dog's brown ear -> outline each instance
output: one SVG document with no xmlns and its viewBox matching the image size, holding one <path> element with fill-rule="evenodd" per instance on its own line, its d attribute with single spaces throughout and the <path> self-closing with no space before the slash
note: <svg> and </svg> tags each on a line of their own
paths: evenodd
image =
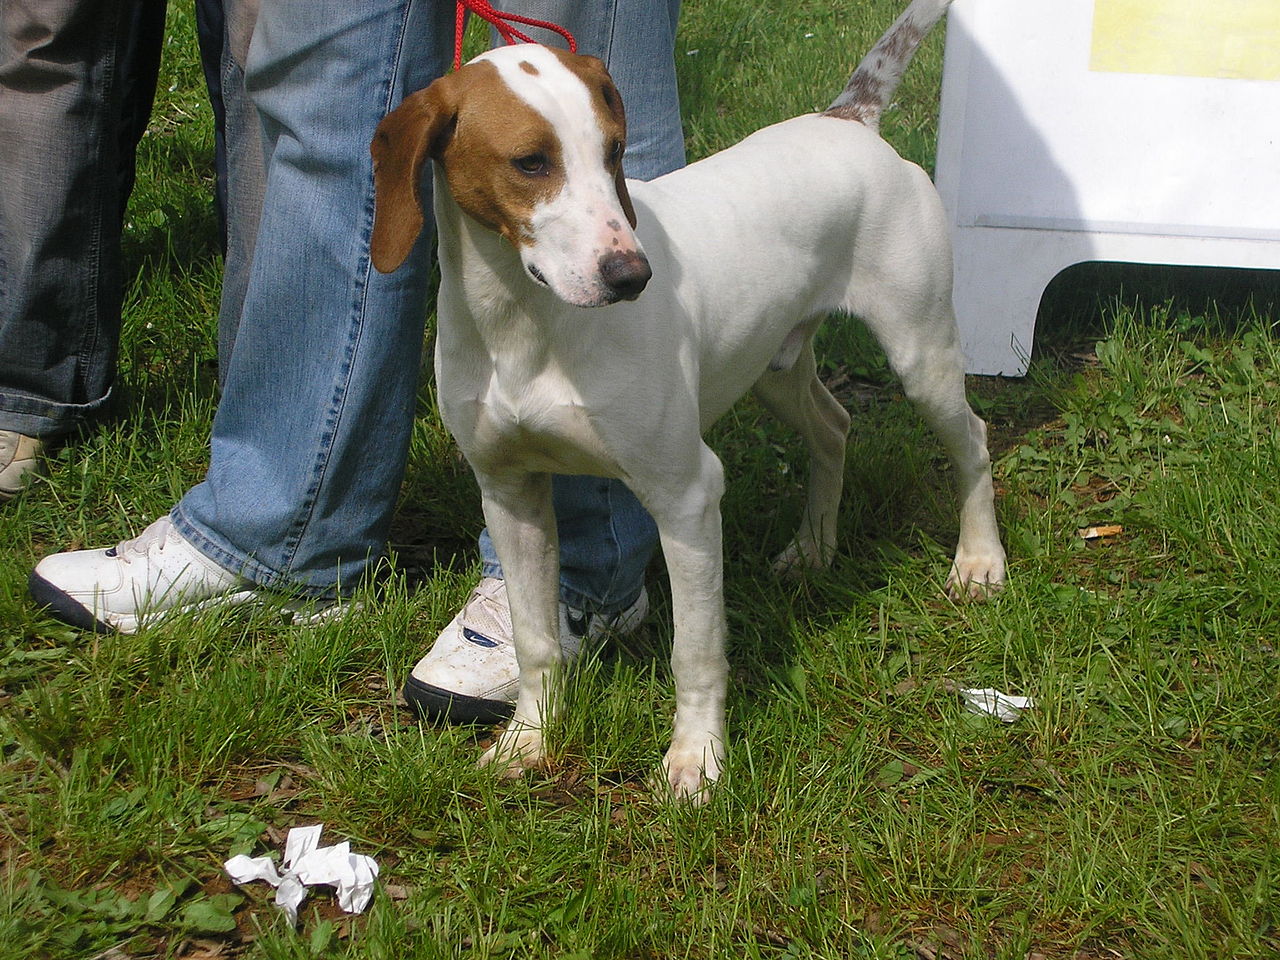
<svg viewBox="0 0 1280 960">
<path fill-rule="evenodd" d="M 384 273 L 394 272 L 405 260 L 423 229 L 425 212 L 422 205 L 421 180 L 424 164 L 429 157 L 438 153 L 440 140 L 451 127 L 456 115 L 446 77 L 409 96 L 380 122 L 371 144 L 374 165 L 375 209 L 370 256 L 376 269 Z"/>
<path fill-rule="evenodd" d="M 624 212 L 632 229 L 636 229 L 637 221 L 635 210 L 626 185 L 621 163 L 615 175 L 615 183 L 617 195 Z"/>
</svg>

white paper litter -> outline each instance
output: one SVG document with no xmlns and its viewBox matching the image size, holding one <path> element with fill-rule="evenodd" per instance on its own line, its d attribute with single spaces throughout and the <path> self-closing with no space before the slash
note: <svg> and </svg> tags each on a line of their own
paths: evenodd
<svg viewBox="0 0 1280 960">
<path fill-rule="evenodd" d="M 290 829 L 287 837 L 283 865 L 285 872 L 281 876 L 270 857 L 251 857 L 239 854 L 225 862 L 224 868 L 235 883 L 240 884 L 262 880 L 277 888 L 275 903 L 287 914 L 291 924 L 296 925 L 298 910 L 311 885 L 328 885 L 336 888 L 339 905 L 348 913 L 360 913 L 368 906 L 379 869 L 372 857 L 351 853 L 347 841 L 327 847 L 318 847 L 323 824 Z"/>
<path fill-rule="evenodd" d="M 1010 723 L 1016 721 L 1024 710 L 1033 708 L 1035 704 L 1032 698 L 1003 693 L 991 688 L 957 688 L 956 692 L 961 696 L 970 711 L 995 717 L 1003 722 Z"/>
</svg>

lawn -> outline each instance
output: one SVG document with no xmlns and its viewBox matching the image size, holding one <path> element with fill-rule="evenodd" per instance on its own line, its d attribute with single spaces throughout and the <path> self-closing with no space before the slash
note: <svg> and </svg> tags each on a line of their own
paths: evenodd
<svg viewBox="0 0 1280 960">
<path fill-rule="evenodd" d="M 780 583 L 768 569 L 800 514 L 799 443 L 746 401 L 713 430 L 729 481 L 724 507 L 732 672 L 729 770 L 705 808 L 674 806 L 649 790 L 672 714 L 669 599 L 659 560 L 649 574 L 655 612 L 637 635 L 612 643 L 574 675 L 547 769 L 518 781 L 495 781 L 473 763 L 494 730 L 423 726 L 397 699 L 407 672 L 463 600 L 479 572 L 473 542 L 482 522 L 473 480 L 438 422 L 428 374 L 386 578 L 358 612 L 328 626 L 291 626 L 270 610 L 174 619 L 131 637 L 82 635 L 40 615 L 25 599 L 27 571 L 46 552 L 111 543 L 136 533 L 202 476 L 216 395 L 215 334 L 220 262 L 210 196 L 211 131 L 187 5 L 174 5 L 157 110 L 145 144 L 125 239 L 131 279 L 116 400 L 105 423 L 58 453 L 47 479 L 0 513 L 0 958 L 253 957 L 664 958 L 1219 958 L 1280 956 L 1280 604 L 1280 288 L 1276 275 L 1095 265 L 1069 270 L 1046 295 L 1031 372 L 1024 380 L 970 379 L 973 404 L 991 423 L 1001 524 L 1010 556 L 1010 587 L 988 603 L 954 604 L 941 591 L 957 527 L 945 458 L 906 404 L 876 347 L 851 320 L 829 324 L 820 349 L 827 381 L 854 414 L 839 553 L 831 572 Z M 896 1 L 687 2 L 677 54 L 691 157 L 706 155 L 761 124 L 827 105 L 856 61 L 897 13 Z M 221 866 L 235 852 L 280 857 L 289 828 L 314 823 L 381 864 L 370 910 L 349 918 L 326 891 L 314 892 L 290 928 L 263 884 L 233 887 Z M 904 155 L 929 167 L 936 131 L 941 30 L 910 69 L 883 132 Z M 1036 700 L 1010 724 L 966 711 L 956 690 L 988 686 Z"/>
</svg>

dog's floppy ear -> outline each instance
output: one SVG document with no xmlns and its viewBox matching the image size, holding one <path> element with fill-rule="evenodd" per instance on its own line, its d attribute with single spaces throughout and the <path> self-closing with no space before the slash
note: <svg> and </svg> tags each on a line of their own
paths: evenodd
<svg viewBox="0 0 1280 960">
<path fill-rule="evenodd" d="M 405 260 L 424 227 L 424 214 L 420 185 L 423 166 L 429 156 L 438 155 L 442 141 L 452 126 L 456 115 L 447 76 L 410 95 L 380 122 L 370 146 L 374 164 L 375 210 L 370 256 L 376 269 L 384 273 L 394 272 Z"/>
</svg>

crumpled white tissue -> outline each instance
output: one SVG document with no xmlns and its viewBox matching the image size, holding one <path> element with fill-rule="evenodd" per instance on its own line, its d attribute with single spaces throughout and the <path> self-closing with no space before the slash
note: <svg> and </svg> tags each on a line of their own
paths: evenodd
<svg viewBox="0 0 1280 960">
<path fill-rule="evenodd" d="M 235 883 L 242 884 L 261 879 L 277 888 L 275 902 L 287 915 L 291 924 L 296 925 L 298 910 L 307 893 L 307 887 L 321 884 L 335 886 L 341 908 L 348 913 L 360 913 L 366 908 L 371 898 L 379 867 L 370 856 L 351 853 L 347 841 L 327 847 L 318 847 L 323 824 L 292 828 L 287 836 L 283 865 L 286 871 L 281 876 L 270 857 L 251 857 L 239 854 L 225 862 L 224 868 Z"/>
<path fill-rule="evenodd" d="M 1033 698 L 1007 694 L 991 688 L 957 688 L 956 692 L 962 697 L 969 711 L 990 715 L 1006 723 L 1015 722 L 1024 710 L 1030 709 L 1035 706 Z"/>
</svg>

